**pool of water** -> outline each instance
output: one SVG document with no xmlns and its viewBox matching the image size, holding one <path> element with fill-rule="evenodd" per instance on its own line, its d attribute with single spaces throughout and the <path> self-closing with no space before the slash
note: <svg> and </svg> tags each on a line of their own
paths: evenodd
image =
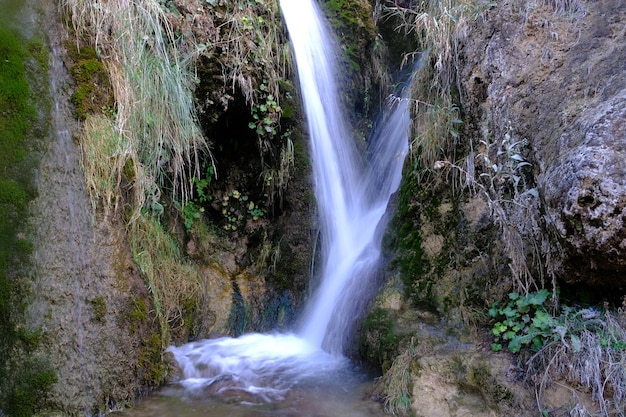
<svg viewBox="0 0 626 417">
<path fill-rule="evenodd" d="M 218 396 L 211 393 L 195 392 L 191 393 L 181 385 L 177 384 L 170 385 L 142 400 L 132 409 L 114 413 L 114 415 L 133 417 L 256 417 L 264 416 L 285 417 L 379 417 L 386 416 L 382 409 L 382 405 L 371 400 L 369 393 L 373 385 L 373 380 L 356 371 L 350 376 L 339 372 L 334 380 L 304 382 L 289 389 L 281 400 L 263 401 L 253 398 L 243 398 L 239 396 Z"/>
<path fill-rule="evenodd" d="M 178 366 L 179 374 L 177 380 L 157 393 L 142 401 L 134 408 L 122 413 L 132 417 L 187 416 L 242 417 L 246 416 L 309 417 L 371 417 L 383 415 L 381 405 L 371 400 L 369 394 L 375 379 L 341 355 L 333 355 L 293 334 L 264 334 L 250 333 L 237 338 L 227 337 L 201 340 L 168 348 Z"/>
</svg>

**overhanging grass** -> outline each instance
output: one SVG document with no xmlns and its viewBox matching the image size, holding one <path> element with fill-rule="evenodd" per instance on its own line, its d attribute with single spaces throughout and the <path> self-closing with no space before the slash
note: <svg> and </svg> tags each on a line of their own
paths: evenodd
<svg viewBox="0 0 626 417">
<path fill-rule="evenodd" d="M 108 72 L 115 99 L 114 124 L 115 133 L 111 135 L 111 128 L 100 123 L 105 132 L 98 134 L 109 138 L 115 143 L 107 144 L 105 140 L 97 142 L 103 149 L 97 153 L 105 155 L 123 138 L 125 161 L 113 164 L 108 172 L 85 173 L 89 179 L 101 174 L 107 183 L 112 178 L 120 178 L 125 174 L 131 182 L 134 198 L 131 222 L 138 218 L 142 208 L 159 212 L 161 191 L 168 190 L 173 198 L 184 202 L 188 200 L 192 192 L 192 178 L 199 175 L 199 159 L 202 153 L 209 150 L 198 126 L 192 92 L 194 77 L 189 57 L 183 57 L 178 47 L 178 42 L 165 14 L 156 0 L 117 0 L 103 3 L 80 0 L 68 0 L 67 4 L 77 33 L 93 39 Z M 86 167 L 100 168 L 99 163 L 88 163 Z M 115 203 L 108 198 L 107 204 Z"/>
<path fill-rule="evenodd" d="M 465 2 L 458 0 L 429 0 L 418 3 L 413 9 L 396 6 L 385 8 L 385 16 L 399 21 L 398 28 L 408 35 L 415 36 L 418 42 L 418 51 L 406 54 L 404 60 L 405 64 L 418 58 L 424 62 L 416 74 L 412 95 L 414 99 L 413 116 L 414 132 L 418 132 L 411 142 L 411 154 L 417 161 L 416 165 L 424 167 L 432 167 L 435 162 L 447 155 L 455 148 L 459 136 L 460 120 L 459 102 L 457 83 L 458 46 L 467 35 L 469 21 L 481 15 L 492 3 Z"/>
<path fill-rule="evenodd" d="M 93 205 L 102 209 L 105 216 L 123 205 L 133 256 L 152 295 L 153 304 L 161 324 L 162 334 L 160 339 L 165 347 L 170 343 L 170 331 L 184 325 L 182 306 L 196 304 L 199 294 L 198 271 L 185 261 L 176 241 L 163 228 L 158 218 L 164 210 L 162 195 L 166 193 L 184 205 L 192 196 L 193 178 L 199 176 L 200 158 L 211 153 L 198 125 L 193 96 L 194 77 L 192 56 L 183 56 L 180 44 L 158 0 L 114 0 L 106 2 L 95 2 L 83 0 L 68 0 L 67 5 L 77 35 L 93 40 L 93 46 L 106 69 L 114 97 L 114 108 L 99 114 L 87 115 L 80 140 L 87 183 Z"/>
</svg>

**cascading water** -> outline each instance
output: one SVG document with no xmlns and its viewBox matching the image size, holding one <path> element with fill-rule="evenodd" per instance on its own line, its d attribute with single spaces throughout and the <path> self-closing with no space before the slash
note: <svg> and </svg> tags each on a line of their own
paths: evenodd
<svg viewBox="0 0 626 417">
<path fill-rule="evenodd" d="M 337 87 L 335 77 L 338 73 L 337 54 L 314 2 L 282 0 L 281 6 L 294 51 L 311 140 L 315 191 L 320 215 L 322 249 L 321 284 L 307 310 L 300 335 L 314 345 L 336 354 L 342 353 L 344 341 L 355 318 L 356 300 L 363 299 L 361 291 L 367 287 L 368 278 L 378 263 L 380 252 L 380 230 L 378 226 L 385 212 L 390 196 L 398 187 L 407 146 L 408 117 L 405 113 L 396 119 L 398 134 L 376 139 L 377 152 L 371 152 L 372 162 L 367 166 L 359 158 L 348 123 L 337 97 Z"/>
<path fill-rule="evenodd" d="M 385 226 L 384 216 L 390 196 L 396 191 L 401 179 L 402 167 L 408 144 L 409 117 L 406 100 L 396 99 L 383 116 L 370 140 L 367 154 L 364 158 L 357 151 L 349 125 L 337 97 L 337 57 L 332 40 L 314 0 L 281 0 L 280 5 L 289 33 L 295 57 L 311 142 L 315 190 L 320 216 L 322 252 L 321 281 L 306 309 L 300 329 L 296 334 L 249 334 L 236 339 L 226 338 L 198 341 L 170 349 L 181 368 L 183 376 L 181 384 L 191 392 L 197 391 L 231 395 L 235 392 L 244 392 L 261 401 L 284 399 L 290 388 L 316 381 L 330 381 L 340 372 L 345 376 L 348 362 L 342 355 L 346 338 L 366 298 L 364 293 L 379 264 L 381 235 Z"/>
</svg>

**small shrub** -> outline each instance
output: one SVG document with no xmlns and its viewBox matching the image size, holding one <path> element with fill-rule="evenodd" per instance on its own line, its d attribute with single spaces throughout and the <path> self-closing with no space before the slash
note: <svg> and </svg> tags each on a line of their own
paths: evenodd
<svg viewBox="0 0 626 417">
<path fill-rule="evenodd" d="M 626 410 L 626 319 L 607 310 L 603 312 L 593 308 L 577 309 L 565 307 L 555 322 L 552 339 L 526 361 L 527 375 L 537 386 L 538 403 L 541 404 L 544 390 L 553 380 L 564 380 L 575 386 L 588 390 L 594 399 L 599 409 L 599 413 L 594 415 L 616 415 L 623 416 Z M 574 407 L 582 407 L 579 403 Z"/>
</svg>

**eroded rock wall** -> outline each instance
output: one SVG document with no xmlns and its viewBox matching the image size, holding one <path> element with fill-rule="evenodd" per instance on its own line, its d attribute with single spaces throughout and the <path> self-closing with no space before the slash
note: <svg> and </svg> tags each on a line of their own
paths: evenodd
<svg viewBox="0 0 626 417">
<path fill-rule="evenodd" d="M 476 128 L 498 140 L 509 132 L 512 142 L 524 141 L 526 148 L 524 156 L 533 164 L 532 176 L 541 200 L 539 211 L 534 216 L 543 218 L 560 248 L 557 259 L 553 259 L 561 280 L 618 288 L 623 287 L 624 231 L 623 227 L 625 183 L 623 157 L 625 116 L 623 111 L 626 81 L 624 64 L 626 57 L 624 25 L 626 10 L 622 2 L 609 0 L 596 2 L 573 2 L 565 9 L 555 9 L 551 3 L 504 2 L 486 13 L 485 21 L 475 27 L 463 52 L 464 58 L 460 70 L 467 112 L 475 118 Z"/>
<path fill-rule="evenodd" d="M 394 228 L 388 240 L 396 256 L 384 290 L 378 297 L 364 326 L 362 353 L 385 370 L 384 380 L 400 370 L 411 373 L 411 411 L 417 415 L 537 415 L 532 383 L 540 383 L 507 356 L 491 352 L 492 335 L 487 310 L 493 301 L 505 299 L 510 291 L 529 292 L 537 288 L 555 289 L 565 284 L 601 288 L 606 299 L 618 303 L 624 294 L 623 270 L 625 189 L 623 151 L 625 136 L 624 89 L 626 84 L 625 7 L 622 1 L 530 2 L 513 0 L 494 3 L 468 21 L 464 36 L 456 40 L 459 54 L 454 64 L 458 78 L 455 92 L 462 118 L 455 144 L 432 165 L 409 160 L 400 192 Z M 593 402 L 587 390 L 563 380 L 567 394 L 558 385 L 545 388 L 539 400 L 545 410 L 576 409 L 598 410 L 604 405 Z M 397 400 L 400 405 L 405 397 L 385 397 Z M 471 408 L 478 403 L 480 411 Z"/>
</svg>

